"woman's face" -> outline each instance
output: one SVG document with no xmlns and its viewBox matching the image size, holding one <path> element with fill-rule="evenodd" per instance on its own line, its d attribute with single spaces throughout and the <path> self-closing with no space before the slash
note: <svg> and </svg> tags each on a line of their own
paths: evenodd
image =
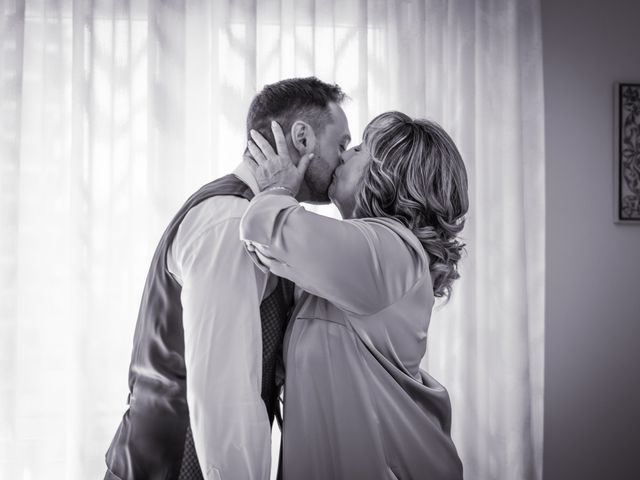
<svg viewBox="0 0 640 480">
<path fill-rule="evenodd" d="M 360 181 L 363 176 L 365 169 L 371 160 L 371 156 L 364 143 L 360 144 L 342 153 L 339 164 L 334 173 L 332 181 L 329 187 L 328 194 L 330 199 L 337 207 L 344 218 L 352 218 L 355 205 L 355 198 L 359 187 Z"/>
</svg>

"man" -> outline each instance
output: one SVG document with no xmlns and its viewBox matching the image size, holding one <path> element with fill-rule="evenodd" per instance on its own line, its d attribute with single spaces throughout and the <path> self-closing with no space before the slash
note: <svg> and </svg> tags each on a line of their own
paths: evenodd
<svg viewBox="0 0 640 480">
<path fill-rule="evenodd" d="M 170 223 L 156 250 L 146 282 L 137 322 L 129 378 L 129 406 L 106 455 L 108 470 L 105 478 L 138 479 L 268 479 L 270 472 L 270 430 L 277 404 L 278 389 L 275 384 L 275 367 L 292 298 L 290 285 L 256 268 L 239 239 L 239 222 L 251 198 L 259 191 L 254 173 L 257 167 L 246 150 L 243 160 L 234 173 L 205 185 L 189 199 Z M 287 133 L 287 142 L 298 155 L 293 160 L 296 164 L 304 154 L 314 154 L 297 197 L 299 201 L 328 203 L 327 190 L 340 156 L 350 141 L 347 119 L 340 105 L 345 97 L 339 87 L 311 78 L 285 80 L 267 86 L 252 100 L 247 119 L 247 132 L 254 128 L 272 141 L 271 122 L 276 120 Z"/>
</svg>

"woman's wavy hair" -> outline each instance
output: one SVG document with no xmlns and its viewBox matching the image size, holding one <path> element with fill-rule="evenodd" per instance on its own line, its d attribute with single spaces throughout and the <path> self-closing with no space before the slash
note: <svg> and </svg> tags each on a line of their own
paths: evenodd
<svg viewBox="0 0 640 480">
<path fill-rule="evenodd" d="M 429 265 L 435 296 L 450 298 L 453 281 L 459 278 L 457 265 L 465 245 L 456 238 L 463 228 L 469 205 L 467 172 L 459 151 L 450 136 L 437 124 L 429 120 L 413 119 L 400 112 L 394 111 L 381 114 L 373 119 L 366 127 L 363 136 L 363 142 L 373 158 L 365 170 L 356 198 L 355 217 L 389 217 L 399 221 L 416 235 L 429 257 Z"/>
</svg>

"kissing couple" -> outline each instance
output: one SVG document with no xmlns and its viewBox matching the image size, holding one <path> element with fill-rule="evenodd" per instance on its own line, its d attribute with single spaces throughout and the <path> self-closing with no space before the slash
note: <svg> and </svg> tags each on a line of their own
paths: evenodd
<svg viewBox="0 0 640 480">
<path fill-rule="evenodd" d="M 438 124 L 393 111 L 378 115 L 364 128 L 362 143 L 349 147 L 351 135 L 342 104 L 346 98 L 340 87 L 312 78 L 292 78 L 268 85 L 254 97 L 247 115 L 247 147 L 237 170 L 202 187 L 188 199 L 166 228 L 155 252 L 146 281 L 135 330 L 129 378 L 128 406 L 106 455 L 106 479 L 174 479 L 269 480 L 271 464 L 271 428 L 276 418 L 282 429 L 278 477 L 290 480 L 462 479 L 462 465 L 451 437 L 451 406 L 447 390 L 419 366 L 426 351 L 427 332 L 435 297 L 449 298 L 463 248 L 458 238 L 469 206 L 466 169 L 455 143 Z M 334 219 L 307 211 L 300 202 L 321 204 L 332 201 L 344 219 Z"/>
</svg>

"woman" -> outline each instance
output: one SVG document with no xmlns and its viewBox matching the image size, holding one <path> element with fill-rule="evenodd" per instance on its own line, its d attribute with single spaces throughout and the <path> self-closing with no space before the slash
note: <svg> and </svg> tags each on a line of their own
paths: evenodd
<svg viewBox="0 0 640 480">
<path fill-rule="evenodd" d="M 463 246 L 455 238 L 461 230 L 468 207 L 466 169 L 458 151 L 450 137 L 436 123 L 413 119 L 399 112 L 387 112 L 373 119 L 364 131 L 362 144 L 344 152 L 328 193 L 346 220 L 335 220 L 306 211 L 294 198 L 312 154 L 303 156 L 296 168 L 289 158 L 282 129 L 273 127 L 278 153 L 255 131 L 249 147 L 259 166 L 257 174 L 262 193 L 253 199 L 241 222 L 241 237 L 255 261 L 275 274 L 292 280 L 304 291 L 298 301 L 285 337 L 284 356 L 286 369 L 283 444 L 283 472 L 285 480 L 309 479 L 462 479 L 462 465 L 450 436 L 451 412 L 447 390 L 418 366 L 426 351 L 427 330 L 435 297 L 449 297 Z"/>
</svg>

